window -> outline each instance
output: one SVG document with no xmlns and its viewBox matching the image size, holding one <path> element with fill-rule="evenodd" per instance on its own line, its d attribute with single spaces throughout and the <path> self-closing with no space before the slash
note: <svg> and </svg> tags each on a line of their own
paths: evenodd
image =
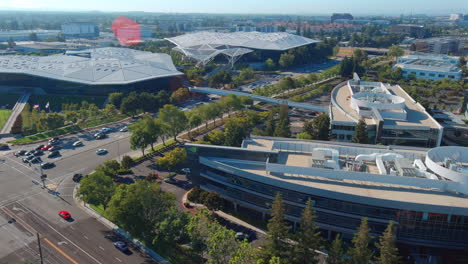
<svg viewBox="0 0 468 264">
<path fill-rule="evenodd" d="M 435 77 L 435 74 L 434 73 L 430 73 L 429 76 L 434 77 Z"/>
<path fill-rule="evenodd" d="M 425 73 L 421 72 L 418 74 L 421 76 L 425 76 Z"/>
<path fill-rule="evenodd" d="M 454 79 L 456 77 L 452 75 L 447 76 L 452 79 Z"/>
<path fill-rule="evenodd" d="M 446 76 L 443 74 L 439 74 L 438 77 L 443 78 Z"/>
</svg>

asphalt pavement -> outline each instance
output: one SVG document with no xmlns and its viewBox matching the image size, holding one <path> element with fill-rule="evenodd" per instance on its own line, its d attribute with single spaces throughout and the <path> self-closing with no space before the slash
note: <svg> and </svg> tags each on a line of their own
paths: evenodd
<svg viewBox="0 0 468 264">
<path fill-rule="evenodd" d="M 99 264 L 112 263 L 153 263 L 151 259 L 135 249 L 131 249 L 132 254 L 125 254 L 114 248 L 113 241 L 120 239 L 112 234 L 110 229 L 79 208 L 75 203 L 72 196 L 76 183 L 71 180 L 74 173 L 88 174 L 97 166 L 108 159 L 117 159 L 125 153 L 131 152 L 128 132 L 112 132 L 106 139 L 95 140 L 92 131 L 63 138 L 59 157 L 52 159 L 46 158 L 46 154 L 41 157 L 43 161 L 54 162 L 55 168 L 42 171 L 48 176 L 45 182 L 46 188 L 42 188 L 39 166 L 23 163 L 21 159 L 14 156 L 14 152 L 21 149 L 30 150 L 38 145 L 20 146 L 13 146 L 9 152 L 0 152 L 0 263 L 15 263 L 28 261 L 39 262 L 38 242 L 36 232 L 40 235 L 44 263 L 95 263 Z M 61 218 L 57 213 L 62 210 L 68 211 L 72 216 L 73 220 L 67 221 Z M 100 156 L 94 152 L 100 148 L 108 149 L 108 154 Z M 77 140 L 83 141 L 83 147 L 73 147 L 72 143 Z"/>
</svg>

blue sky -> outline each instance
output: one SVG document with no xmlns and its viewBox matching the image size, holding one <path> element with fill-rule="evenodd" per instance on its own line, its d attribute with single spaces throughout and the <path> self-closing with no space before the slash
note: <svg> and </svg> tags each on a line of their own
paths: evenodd
<svg viewBox="0 0 468 264">
<path fill-rule="evenodd" d="M 208 13 L 258 13 L 299 14 L 328 14 L 334 12 L 348 12 L 356 14 L 419 14 L 423 13 L 436 14 L 459 13 L 468 13 L 468 0 L 354 0 L 226 0 L 129 0 L 0 0 L 0 8 L 4 8 L 25 9 L 23 8 L 58 10 L 89 10 L 112 11 L 136 11 L 159 12 Z"/>
</svg>

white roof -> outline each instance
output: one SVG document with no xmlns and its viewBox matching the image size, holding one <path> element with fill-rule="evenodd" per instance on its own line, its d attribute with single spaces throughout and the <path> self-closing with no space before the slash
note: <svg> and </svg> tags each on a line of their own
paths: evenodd
<svg viewBox="0 0 468 264">
<path fill-rule="evenodd" d="M 282 51 L 297 47 L 320 42 L 319 40 L 310 39 L 304 37 L 283 32 L 268 33 L 256 32 L 235 32 L 231 33 L 209 32 L 204 31 L 194 33 L 186 34 L 167 39 L 179 47 L 186 48 L 203 45 L 224 45 L 254 49 L 265 50 L 277 50 Z"/>
<path fill-rule="evenodd" d="M 112 48 L 101 48 L 84 50 L 76 52 L 71 52 L 67 55 L 62 54 L 43 57 L 33 56 L 0 56 L 0 73 L 19 73 L 53 79 L 92 85 L 98 85 L 127 84 L 152 79 L 181 75 L 184 73 L 177 71 L 170 56 L 166 54 L 153 53 L 123 48 Z"/>
</svg>

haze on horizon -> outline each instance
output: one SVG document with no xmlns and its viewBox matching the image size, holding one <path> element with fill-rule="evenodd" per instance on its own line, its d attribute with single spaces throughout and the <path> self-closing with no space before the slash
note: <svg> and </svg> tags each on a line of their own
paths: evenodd
<svg viewBox="0 0 468 264">
<path fill-rule="evenodd" d="M 116 11 L 120 12 L 135 11 L 181 13 L 231 13 L 254 14 L 328 14 L 338 12 L 348 12 L 354 14 L 369 15 L 373 14 L 377 15 L 422 14 L 436 15 L 454 13 L 468 13 L 468 4 L 466 0 L 447 0 L 443 1 L 429 0 L 392 0 L 390 6 L 388 0 L 265 0 L 238 0 L 226 2 L 215 0 L 174 0 L 170 1 L 152 0 L 37 0 L 2 0 L 0 4 L 0 10 L 21 10 L 80 11 Z"/>
</svg>

